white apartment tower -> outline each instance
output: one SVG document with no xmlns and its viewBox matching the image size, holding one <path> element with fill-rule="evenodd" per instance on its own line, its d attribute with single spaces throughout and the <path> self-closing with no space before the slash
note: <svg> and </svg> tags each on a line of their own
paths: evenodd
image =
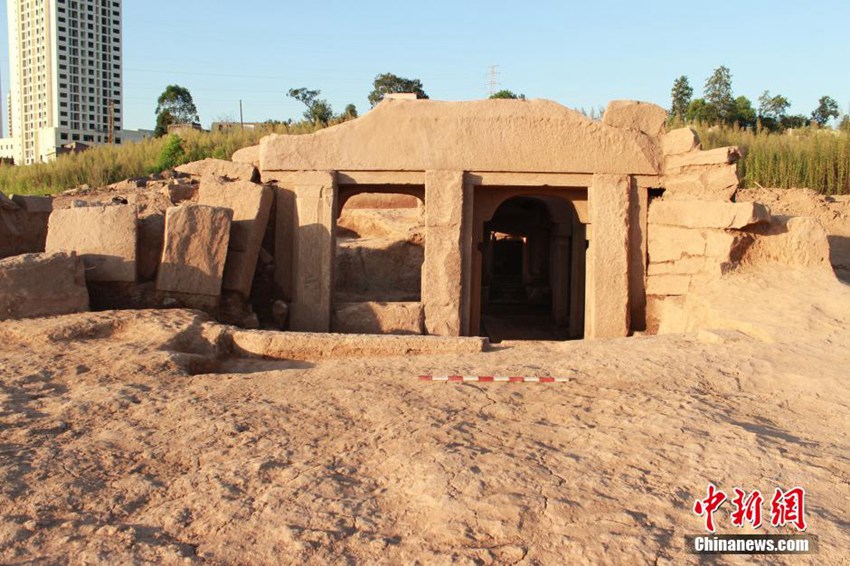
<svg viewBox="0 0 850 566">
<path fill-rule="evenodd" d="M 93 145 L 111 143 L 120 144 L 122 135 L 122 81 L 121 0 L 7 0 L 9 37 L 10 77 L 10 128 L 14 142 L 15 163 L 21 165 L 51 160 L 57 156 L 57 148 L 72 142 Z"/>
</svg>

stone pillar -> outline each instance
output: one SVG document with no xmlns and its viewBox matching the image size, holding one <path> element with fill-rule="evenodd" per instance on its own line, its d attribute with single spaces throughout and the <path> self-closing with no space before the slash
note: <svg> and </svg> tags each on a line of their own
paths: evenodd
<svg viewBox="0 0 850 566">
<path fill-rule="evenodd" d="M 589 215 L 590 219 L 587 280 L 585 338 L 610 338 L 628 336 L 630 327 L 629 279 L 630 203 L 632 195 L 630 176 L 596 174 L 593 178 L 592 185 L 589 189 Z"/>
<path fill-rule="evenodd" d="M 468 329 L 469 322 L 464 315 L 465 281 L 464 273 L 469 270 L 468 261 L 463 257 L 471 244 L 471 229 L 466 225 L 470 223 L 471 201 L 471 187 L 464 187 L 464 173 L 460 171 L 427 171 L 426 175 L 425 192 L 425 254 L 422 283 L 422 301 L 424 305 L 426 330 L 429 335 L 458 336 Z"/>
<path fill-rule="evenodd" d="M 315 332 L 328 332 L 330 328 L 332 301 L 334 286 L 335 244 L 337 189 L 335 172 L 323 171 L 297 173 L 286 181 L 291 195 L 279 195 L 278 202 L 285 205 L 278 212 L 278 234 L 290 237 L 289 241 L 277 240 L 283 252 L 291 248 L 291 277 L 287 280 L 291 290 L 290 321 L 289 328 L 294 331 Z M 285 216 L 287 205 L 291 214 L 289 221 L 292 230 L 287 234 L 284 226 L 280 226 L 280 221 L 287 222 Z"/>
</svg>

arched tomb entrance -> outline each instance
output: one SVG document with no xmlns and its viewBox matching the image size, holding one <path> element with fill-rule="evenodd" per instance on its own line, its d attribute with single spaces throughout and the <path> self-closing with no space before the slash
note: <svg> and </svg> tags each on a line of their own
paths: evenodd
<svg viewBox="0 0 850 566">
<path fill-rule="evenodd" d="M 480 218 L 478 240 L 478 273 L 473 273 L 473 286 L 479 290 L 473 298 L 473 331 L 497 341 L 508 339 L 562 340 L 583 338 L 584 330 L 584 293 L 587 245 L 584 226 L 570 198 L 584 197 L 585 191 L 565 189 L 562 196 L 556 191 L 542 189 L 538 195 L 526 188 L 518 191 L 505 188 L 498 192 L 497 198 L 484 198 L 478 211 Z"/>
<path fill-rule="evenodd" d="M 481 307 L 480 333 L 496 341 L 507 339 L 562 340 L 583 337 L 584 306 L 583 287 L 585 265 L 583 245 L 572 246 L 574 235 L 584 243 L 584 236 L 573 207 L 566 201 L 553 197 L 520 196 L 508 199 L 499 206 L 490 221 L 484 223 L 482 240 Z M 571 329 L 571 318 L 575 319 Z"/>
</svg>

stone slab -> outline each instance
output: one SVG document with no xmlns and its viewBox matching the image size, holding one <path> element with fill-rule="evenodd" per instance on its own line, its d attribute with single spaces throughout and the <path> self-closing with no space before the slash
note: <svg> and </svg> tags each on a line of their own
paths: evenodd
<svg viewBox="0 0 850 566">
<path fill-rule="evenodd" d="M 331 331 L 346 334 L 408 334 L 419 335 L 424 334 L 424 312 L 422 304 L 417 302 L 356 302 L 352 303 L 343 303 L 335 305 L 332 320 Z"/>
<path fill-rule="evenodd" d="M 737 147 L 723 147 L 710 150 L 696 151 L 683 154 L 666 156 L 665 165 L 665 171 L 673 171 L 687 167 L 714 165 L 722 165 L 733 164 L 737 162 L 742 155 Z"/>
<path fill-rule="evenodd" d="M 653 137 L 663 135 L 668 117 L 667 111 L 657 105 L 629 100 L 616 100 L 610 102 L 605 111 L 602 122 L 607 125 L 620 128 L 626 128 L 642 132 Z"/>
<path fill-rule="evenodd" d="M 685 127 L 670 131 L 663 135 L 661 139 L 662 150 L 665 155 L 672 155 L 688 153 L 694 151 L 699 151 L 701 144 L 696 131 L 689 127 Z"/>
<path fill-rule="evenodd" d="M 162 194 L 168 198 L 172 204 L 176 205 L 184 201 L 191 200 L 195 197 L 198 188 L 195 184 L 189 183 L 183 183 L 178 180 L 173 180 L 161 188 Z"/>
<path fill-rule="evenodd" d="M 25 254 L 0 261 L 0 320 L 4 320 L 59 315 L 87 311 L 89 307 L 89 298 L 85 282 L 84 265 L 81 259 L 71 252 Z"/>
<path fill-rule="evenodd" d="M 650 295 L 671 295 L 669 296 L 683 295 L 688 292 L 691 280 L 691 275 L 671 274 L 664 275 L 654 275 L 649 277 L 647 283 L 647 293 Z"/>
<path fill-rule="evenodd" d="M 233 211 L 228 257 L 224 273 L 223 288 L 236 291 L 246 297 L 250 295 L 260 249 L 265 235 L 274 196 L 272 188 L 244 181 L 229 182 L 220 177 L 202 177 L 198 198 L 198 204 L 228 208 Z"/>
<path fill-rule="evenodd" d="M 20 207 L 16 210 L 0 209 L 0 258 L 9 257 L 22 254 L 44 252 L 48 226 L 49 212 L 29 212 L 24 207 Z"/>
<path fill-rule="evenodd" d="M 46 252 L 67 251 L 75 251 L 85 264 L 87 281 L 108 282 L 132 282 L 136 280 L 137 234 L 137 207 L 133 205 L 117 205 L 115 206 L 96 206 L 54 210 L 50 216 L 46 244 Z"/>
<path fill-rule="evenodd" d="M 658 263 L 650 263 L 648 267 L 648 276 L 676 274 L 677 275 L 692 275 L 700 272 L 704 270 L 706 266 L 706 259 L 702 256 L 697 256 L 693 257 L 686 257 L 673 261 L 669 261 Z"/>
<path fill-rule="evenodd" d="M 253 165 L 256 169 L 260 167 L 260 146 L 258 145 L 246 147 L 236 151 L 232 156 L 231 161 L 237 163 Z"/>
<path fill-rule="evenodd" d="M 30 213 L 51 213 L 53 209 L 53 201 L 52 197 L 42 196 L 16 195 L 12 195 L 12 201 L 16 204 L 23 210 Z"/>
<path fill-rule="evenodd" d="M 660 225 L 648 225 L 648 252 L 650 264 L 674 261 L 687 256 L 704 256 L 706 248 L 706 239 L 700 230 Z"/>
<path fill-rule="evenodd" d="M 238 354 L 265 358 L 291 360 L 313 360 L 333 358 L 348 358 L 459 354 L 473 354 L 485 351 L 489 343 L 488 338 L 474 337 L 415 336 L 389 335 L 363 335 L 243 330 L 232 330 L 230 335 L 234 352 Z"/>
<path fill-rule="evenodd" d="M 259 174 L 256 168 L 250 164 L 209 158 L 199 161 L 189 163 L 176 167 L 176 171 L 198 177 L 210 176 L 225 177 L 231 180 L 239 180 L 251 182 L 255 182 L 259 180 Z"/>
<path fill-rule="evenodd" d="M 682 170 L 677 173 L 665 175 L 663 179 L 663 185 L 666 190 L 664 196 L 666 200 L 689 200 L 694 199 L 730 202 L 736 191 L 739 183 L 736 164 L 694 167 Z"/>
<path fill-rule="evenodd" d="M 216 296 L 220 295 L 230 233 L 232 214 L 231 209 L 192 204 L 171 208 L 166 211 L 164 248 L 157 279 L 157 289 L 161 291 L 194 295 Z"/>
<path fill-rule="evenodd" d="M 654 225 L 660 225 L 681 226 L 691 228 L 740 229 L 754 224 L 770 222 L 770 212 L 768 208 L 760 203 L 746 202 L 738 203 L 694 200 L 688 201 L 680 200 L 676 201 L 656 200 L 651 203 L 649 214 L 649 224 Z"/>
<path fill-rule="evenodd" d="M 268 135 L 261 140 L 260 159 L 264 179 L 266 171 L 298 171 L 321 170 L 360 171 L 425 171 L 432 170 L 571 173 L 580 172 L 600 172 L 653 175 L 660 173 L 662 158 L 660 149 L 652 138 L 638 131 L 608 125 L 591 119 L 552 101 L 542 100 L 490 100 L 455 102 L 427 100 L 384 100 L 367 114 L 334 128 L 307 135 Z"/>
<path fill-rule="evenodd" d="M 705 257 L 718 259 L 725 261 L 730 259 L 736 246 L 744 239 L 749 239 L 750 236 L 730 231 L 714 230 L 708 230 L 704 232 L 706 244 Z"/>
</svg>

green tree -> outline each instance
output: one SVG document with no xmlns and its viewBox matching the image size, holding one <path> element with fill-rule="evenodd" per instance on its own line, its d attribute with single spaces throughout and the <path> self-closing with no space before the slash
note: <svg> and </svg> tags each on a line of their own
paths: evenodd
<svg viewBox="0 0 850 566">
<path fill-rule="evenodd" d="M 377 76 L 373 82 L 373 89 L 368 96 L 368 101 L 373 108 L 376 105 L 383 99 L 386 94 L 397 93 L 415 93 L 419 99 L 429 99 L 428 95 L 424 91 L 422 83 L 419 79 L 409 79 L 397 76 L 390 73 L 385 73 Z"/>
<path fill-rule="evenodd" d="M 156 123 L 155 136 L 160 137 L 166 134 L 169 126 L 173 124 L 195 124 L 199 122 L 198 112 L 189 90 L 178 85 L 169 85 L 159 97 L 155 113 L 157 118 Z"/>
<path fill-rule="evenodd" d="M 336 118 L 343 121 L 352 120 L 358 118 L 358 112 L 356 106 L 353 104 L 348 104 L 345 108 L 342 114 L 341 114 Z"/>
<path fill-rule="evenodd" d="M 751 128 L 756 126 L 757 122 L 757 114 L 750 100 L 745 96 L 740 96 L 735 99 L 735 113 L 734 120 L 741 128 Z"/>
<path fill-rule="evenodd" d="M 771 96 L 769 91 L 765 90 L 759 98 L 759 115 L 763 118 L 772 118 L 778 121 L 785 116 L 790 105 L 788 99 L 781 95 Z"/>
<path fill-rule="evenodd" d="M 730 124 L 734 122 L 735 106 L 735 100 L 733 96 L 732 83 L 732 76 L 730 71 L 726 66 L 722 66 L 714 70 L 713 74 L 707 80 L 704 87 L 704 95 L 706 103 L 714 107 L 716 114 L 716 121 Z"/>
<path fill-rule="evenodd" d="M 290 89 L 287 95 L 303 103 L 307 108 L 303 115 L 306 120 L 317 126 L 322 125 L 327 125 L 329 121 L 333 118 L 333 112 L 331 106 L 326 100 L 317 98 L 321 94 L 321 90 L 312 90 L 302 87 L 303 88 Z"/>
<path fill-rule="evenodd" d="M 682 75 L 675 80 L 671 94 L 671 104 L 670 115 L 675 118 L 681 120 L 685 118 L 692 100 L 693 93 L 693 89 L 690 85 L 687 76 Z"/>
<path fill-rule="evenodd" d="M 850 115 L 844 114 L 838 124 L 838 129 L 843 132 L 850 134 Z"/>
<path fill-rule="evenodd" d="M 796 115 L 787 115 L 783 116 L 780 122 L 780 129 L 792 129 L 803 128 L 811 125 L 811 119 L 807 116 L 798 114 Z"/>
<path fill-rule="evenodd" d="M 765 90 L 759 98 L 758 118 L 763 126 L 769 130 L 774 131 L 782 129 L 783 125 L 790 103 L 787 98 L 781 95 L 772 96 L 768 90 Z"/>
<path fill-rule="evenodd" d="M 510 90 L 504 89 L 499 91 L 498 91 L 489 96 L 489 99 L 518 99 L 525 100 L 526 98 L 524 94 L 520 94 L 518 95 Z"/>
<path fill-rule="evenodd" d="M 821 127 L 825 126 L 831 118 L 838 118 L 840 114 L 838 104 L 834 99 L 828 96 L 824 96 L 819 99 L 818 107 L 812 112 L 811 118 Z"/>
<path fill-rule="evenodd" d="M 695 122 L 711 124 L 716 123 L 717 119 L 717 112 L 715 107 L 707 103 L 705 99 L 701 98 L 698 98 L 691 101 L 685 114 L 685 117 L 688 122 Z"/>
</svg>

